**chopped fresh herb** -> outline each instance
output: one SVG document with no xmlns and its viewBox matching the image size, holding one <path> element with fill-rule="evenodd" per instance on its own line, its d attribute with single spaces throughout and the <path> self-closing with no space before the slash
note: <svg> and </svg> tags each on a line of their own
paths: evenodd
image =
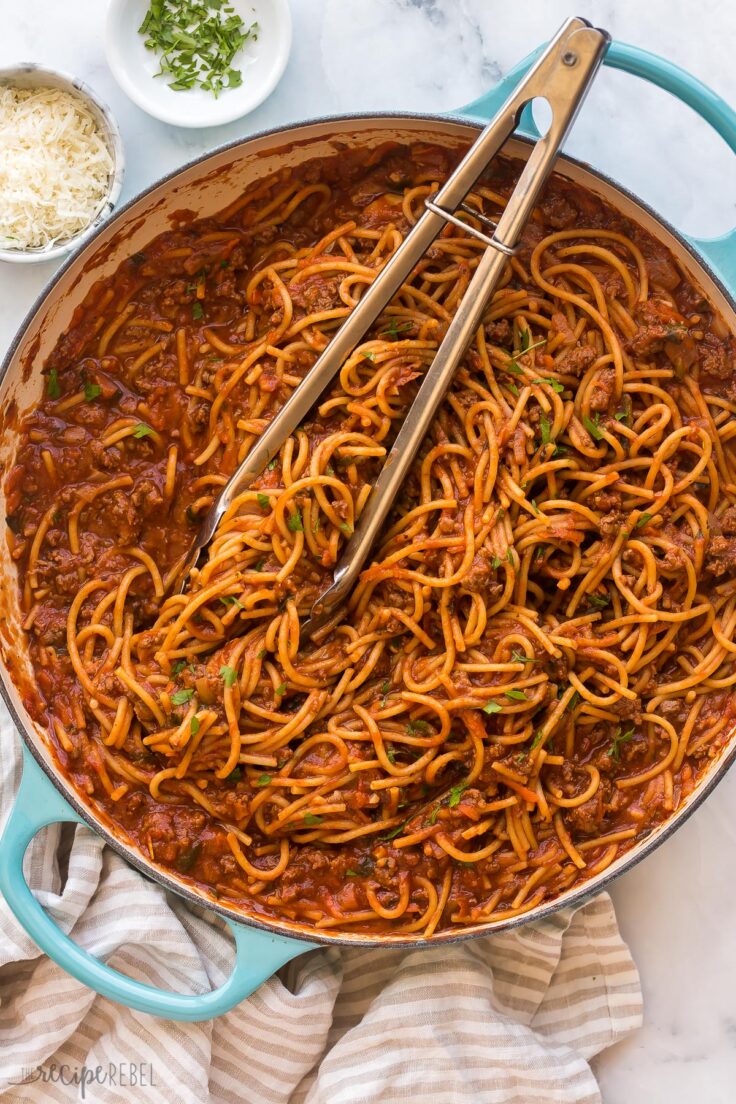
<svg viewBox="0 0 736 1104">
<path fill-rule="evenodd" d="M 547 339 L 543 338 L 533 344 L 529 344 L 529 340 L 530 330 L 525 330 L 521 332 L 520 349 L 511 354 L 511 360 L 513 361 L 531 351 L 547 343 Z"/>
<path fill-rule="evenodd" d="M 462 794 L 468 787 L 470 783 L 466 782 L 454 786 L 450 789 L 448 804 L 450 808 L 455 807 L 459 804 Z"/>
<path fill-rule="evenodd" d="M 623 734 L 620 725 L 613 734 L 611 746 L 607 754 L 616 761 L 620 761 L 621 749 L 621 745 L 632 740 L 634 733 L 633 727 Z"/>
<path fill-rule="evenodd" d="M 549 444 L 551 439 L 550 435 L 551 427 L 550 422 L 546 415 L 542 414 L 539 421 L 541 437 L 541 443 L 543 447 Z"/>
<path fill-rule="evenodd" d="M 370 856 L 366 856 L 361 859 L 357 869 L 351 868 L 346 871 L 347 876 L 355 877 L 360 876 L 366 877 L 373 873 L 374 867 L 374 861 Z"/>
<path fill-rule="evenodd" d="M 530 750 L 534 750 L 541 742 L 543 738 L 543 732 L 540 728 L 536 733 L 532 742 Z"/>
<path fill-rule="evenodd" d="M 537 662 L 536 657 L 524 655 L 517 650 L 513 650 L 511 654 L 512 661 L 519 663 L 529 664 L 533 664 Z"/>
<path fill-rule="evenodd" d="M 49 373 L 47 385 L 47 395 L 53 400 L 59 399 L 61 394 L 61 389 L 58 377 L 58 372 L 56 368 L 52 368 Z"/>
<path fill-rule="evenodd" d="M 579 692 L 575 690 L 568 703 L 567 710 L 571 711 L 576 708 L 579 703 L 581 699 Z"/>
<path fill-rule="evenodd" d="M 204 311 L 201 303 L 197 299 L 192 307 L 192 319 L 195 321 L 201 320 L 204 315 Z"/>
<path fill-rule="evenodd" d="M 164 77 L 172 91 L 184 91 L 198 86 L 217 97 L 222 91 L 242 84 L 242 72 L 232 65 L 236 55 L 248 41 L 257 40 L 259 27 L 256 21 L 247 27 L 232 5 L 221 0 L 151 0 L 138 32 L 143 36 L 145 48 L 158 54 L 159 71 L 154 75 Z"/>
<path fill-rule="evenodd" d="M 494 556 L 491 561 L 491 565 L 494 569 L 498 569 L 500 566 L 502 561 L 498 556 Z"/>
<path fill-rule="evenodd" d="M 260 559 L 252 568 L 254 571 L 261 572 L 263 569 L 265 563 L 265 559 Z"/>
<path fill-rule="evenodd" d="M 201 847 L 201 842 L 196 842 L 191 848 L 182 852 L 175 860 L 174 865 L 179 872 L 186 873 L 193 867 L 198 857 Z"/>
<path fill-rule="evenodd" d="M 388 841 L 393 839 L 400 835 L 404 829 L 406 825 L 406 821 L 396 827 L 386 834 L 377 838 L 381 840 Z"/>
<path fill-rule="evenodd" d="M 290 531 L 295 532 L 303 532 L 304 530 L 301 512 L 297 509 L 295 513 L 289 516 L 287 525 Z"/>
<path fill-rule="evenodd" d="M 526 701 L 528 700 L 526 695 L 523 691 L 515 689 L 511 689 L 504 692 L 506 697 L 513 700 Z"/>
<path fill-rule="evenodd" d="M 265 510 L 269 509 L 270 505 L 270 500 L 269 496 L 261 492 L 257 493 L 257 500 L 258 504 L 261 509 Z"/>
<path fill-rule="evenodd" d="M 175 692 L 171 695 L 171 702 L 175 705 L 181 705 L 190 701 L 194 694 L 193 689 L 189 688 L 185 689 L 182 689 Z"/>
<path fill-rule="evenodd" d="M 245 607 L 236 596 L 230 595 L 226 596 L 220 596 L 219 600 L 227 606 L 233 605 L 240 609 L 244 609 Z"/>
<path fill-rule="evenodd" d="M 222 269 L 226 269 L 228 268 L 230 263 L 228 259 L 224 259 L 220 261 L 220 266 L 218 266 Z"/>
<path fill-rule="evenodd" d="M 196 715 L 191 718 L 190 725 L 190 729 L 191 735 L 196 735 L 200 728 L 200 723 L 199 719 Z"/>
<path fill-rule="evenodd" d="M 649 513 L 644 512 L 636 522 L 634 527 L 635 529 L 646 526 L 651 519 L 653 515 Z"/>
<path fill-rule="evenodd" d="M 494 701 L 490 701 L 482 707 L 484 712 L 488 714 L 493 714 L 501 712 L 502 708 L 500 704 Z"/>
<path fill-rule="evenodd" d="M 395 764 L 396 760 L 396 755 L 394 749 L 390 747 L 386 748 L 386 755 L 388 760 L 391 764 Z"/>
<path fill-rule="evenodd" d="M 624 410 L 623 411 L 619 411 L 614 414 L 615 419 L 620 422 L 624 420 L 628 417 L 628 412 Z"/>
<path fill-rule="evenodd" d="M 531 499 L 530 502 L 530 506 L 531 504 L 533 510 L 536 514 L 540 514 L 540 511 L 535 499 Z"/>
<path fill-rule="evenodd" d="M 604 608 L 610 604 L 610 595 L 589 594 L 588 597 L 588 604 L 599 609 Z"/>
<path fill-rule="evenodd" d="M 539 378 L 532 381 L 534 385 L 547 385 L 556 393 L 562 393 L 564 390 L 564 386 L 558 381 L 550 377 L 542 377 L 544 378 Z"/>
<path fill-rule="evenodd" d="M 364 351 L 362 354 L 363 358 L 373 361 L 375 360 L 375 354 L 370 351 Z"/>
<path fill-rule="evenodd" d="M 138 423 L 135 427 L 132 434 L 133 438 L 140 439 L 149 436 L 154 435 L 155 431 L 150 427 L 143 423 Z"/>
<path fill-rule="evenodd" d="M 237 783 L 240 779 L 242 775 L 242 769 L 240 766 L 236 766 L 230 773 L 226 778 L 226 781 L 233 784 Z"/>
<path fill-rule="evenodd" d="M 265 658 L 267 654 L 267 652 L 266 648 L 261 648 L 257 654 L 257 659 L 261 660 Z"/>
<path fill-rule="evenodd" d="M 414 328 L 414 323 L 410 321 L 401 323 L 397 323 L 396 319 L 392 318 L 386 330 L 382 331 L 380 336 L 389 336 L 396 339 L 400 333 L 405 332 Z"/>
<path fill-rule="evenodd" d="M 416 720 L 410 720 L 406 727 L 407 733 L 412 734 L 418 733 L 421 734 L 426 734 L 429 730 L 429 725 L 424 720 L 418 719 Z"/>
<path fill-rule="evenodd" d="M 271 784 L 273 778 L 267 773 L 262 773 L 256 781 L 256 786 L 263 787 Z"/>
<path fill-rule="evenodd" d="M 220 668 L 220 674 L 226 687 L 230 688 L 235 684 L 237 677 L 236 671 L 230 666 L 225 665 Z"/>
<path fill-rule="evenodd" d="M 440 809 L 440 804 L 438 803 L 432 810 L 429 817 L 429 823 L 432 825 L 436 824 L 436 823 Z"/>
<path fill-rule="evenodd" d="M 584 426 L 592 438 L 597 441 L 602 439 L 603 435 L 599 427 L 600 416 L 597 411 L 593 420 L 585 414 L 582 419 Z"/>
<path fill-rule="evenodd" d="M 287 689 L 287 683 L 282 683 L 277 687 L 275 691 L 275 695 L 280 697 L 284 695 Z"/>
<path fill-rule="evenodd" d="M 172 676 L 176 677 L 183 671 L 186 666 L 186 661 L 182 659 L 175 662 L 172 666 Z"/>
<path fill-rule="evenodd" d="M 277 458 L 272 459 L 267 466 L 267 470 L 271 471 L 275 469 L 277 465 Z"/>
<path fill-rule="evenodd" d="M 518 388 L 515 383 L 509 381 L 508 387 L 514 396 L 518 398 L 520 393 Z"/>
<path fill-rule="evenodd" d="M 86 382 L 84 387 L 85 401 L 92 401 L 98 397 L 102 393 L 102 389 L 97 383 Z"/>
<path fill-rule="evenodd" d="M 321 824 L 323 818 L 310 812 L 305 812 L 303 819 L 304 823 L 311 826 L 315 826 Z"/>
<path fill-rule="evenodd" d="M 354 533 L 354 528 L 347 523 L 341 523 L 339 527 L 340 529 L 345 535 L 350 536 Z"/>
<path fill-rule="evenodd" d="M 567 450 L 564 446 L 556 445 L 552 454 L 552 458 L 554 459 L 565 456 L 567 454 Z"/>
<path fill-rule="evenodd" d="M 506 558 L 509 563 L 513 565 L 514 564 L 513 553 L 511 547 L 508 547 L 506 553 Z"/>
<path fill-rule="evenodd" d="M 507 371 L 511 372 L 516 375 L 522 375 L 522 369 L 520 365 L 513 360 L 509 360 L 505 367 Z M 518 395 L 518 388 L 517 393 Z"/>
<path fill-rule="evenodd" d="M 385 681 L 382 685 L 381 689 L 381 693 L 385 696 L 390 692 L 390 681 Z"/>
</svg>

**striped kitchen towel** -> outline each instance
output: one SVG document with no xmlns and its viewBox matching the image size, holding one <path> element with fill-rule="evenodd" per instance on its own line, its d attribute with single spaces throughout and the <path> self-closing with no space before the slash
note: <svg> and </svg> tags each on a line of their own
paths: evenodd
<svg viewBox="0 0 736 1104">
<path fill-rule="evenodd" d="M 99 1104 L 134 1100 L 191 1104 L 210 1101 L 252 1104 L 394 1104 L 421 1101 L 425 1104 L 595 1104 L 601 1097 L 588 1060 L 641 1025 L 642 998 L 636 968 L 619 933 L 610 898 L 603 894 L 576 909 L 567 909 L 540 923 L 453 946 L 401 951 L 328 948 L 308 953 L 283 969 L 241 1005 L 219 1019 L 199 1024 L 176 1024 L 122 1008 L 88 990 L 43 956 L 0 902 L 0 1101 L 44 1103 L 84 1099 Z M 30 879 L 43 904 L 82 946 L 133 977 L 182 992 L 199 993 L 224 981 L 234 954 L 224 925 L 211 914 L 188 905 L 132 870 L 87 828 L 68 826 L 45 829 L 29 851 Z M 20 744 L 7 714 L 0 704 L 0 815 L 6 816 L 20 777 Z"/>
</svg>

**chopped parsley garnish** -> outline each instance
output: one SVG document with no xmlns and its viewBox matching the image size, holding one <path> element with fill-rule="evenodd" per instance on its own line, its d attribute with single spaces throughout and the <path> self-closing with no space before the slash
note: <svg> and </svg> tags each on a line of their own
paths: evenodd
<svg viewBox="0 0 736 1104">
<path fill-rule="evenodd" d="M 260 508 L 265 510 L 269 509 L 270 504 L 270 500 L 269 496 L 263 493 L 259 492 L 257 495 L 257 501 Z"/>
<path fill-rule="evenodd" d="M 277 458 L 272 459 L 267 466 L 267 470 L 271 471 L 275 469 L 277 465 Z"/>
<path fill-rule="evenodd" d="M 567 710 L 571 711 L 576 708 L 579 703 L 581 699 L 579 692 L 575 690 L 568 703 Z"/>
<path fill-rule="evenodd" d="M 596 608 L 600 609 L 604 608 L 610 604 L 610 595 L 589 594 L 588 597 L 588 604 Z"/>
<path fill-rule="evenodd" d="M 463 792 L 468 788 L 469 784 L 468 781 L 454 786 L 450 790 L 448 803 L 449 807 L 456 807 L 459 803 Z"/>
<path fill-rule="evenodd" d="M 506 553 L 506 558 L 508 562 L 512 565 L 514 564 L 513 553 L 511 547 L 508 547 Z"/>
<path fill-rule="evenodd" d="M 132 433 L 132 437 L 139 439 L 152 435 L 156 432 L 150 427 L 144 423 L 138 423 L 135 427 Z"/>
<path fill-rule="evenodd" d="M 652 514 L 645 512 L 640 517 L 637 521 L 634 526 L 635 529 L 646 526 L 653 516 Z"/>
<path fill-rule="evenodd" d="M 494 555 L 491 562 L 491 566 L 495 569 L 499 568 L 502 562 L 499 557 Z"/>
<path fill-rule="evenodd" d="M 199 719 L 196 715 L 191 718 L 190 729 L 191 735 L 196 735 L 200 728 L 200 723 Z"/>
<path fill-rule="evenodd" d="M 587 415 L 583 415 L 582 421 L 586 429 L 592 438 L 597 441 L 602 439 L 603 435 L 599 427 L 600 417 L 599 413 L 597 411 L 593 420 Z"/>
<path fill-rule="evenodd" d="M 256 785 L 260 787 L 264 787 L 271 784 L 273 778 L 267 773 L 262 773 L 256 781 Z"/>
<path fill-rule="evenodd" d="M 500 704 L 494 701 L 491 701 L 482 707 L 484 712 L 488 714 L 494 714 L 502 711 L 502 708 Z"/>
<path fill-rule="evenodd" d="M 436 823 L 440 809 L 440 803 L 437 803 L 432 810 L 429 817 L 429 823 L 432 825 L 436 824 Z"/>
<path fill-rule="evenodd" d="M 504 692 L 505 696 L 513 700 L 526 701 L 528 700 L 526 695 L 523 691 L 515 689 L 511 689 Z"/>
<path fill-rule="evenodd" d="M 61 389 L 58 377 L 58 372 L 56 368 L 52 368 L 49 373 L 47 385 L 47 395 L 53 400 L 59 399 L 61 395 Z"/>
<path fill-rule="evenodd" d="M 236 596 L 231 595 L 221 596 L 220 595 L 219 599 L 224 605 L 229 606 L 233 605 L 240 609 L 244 609 L 245 607 Z"/>
<path fill-rule="evenodd" d="M 391 764 L 395 764 L 396 760 L 395 750 L 389 746 L 386 750 L 386 755 L 388 760 Z"/>
<path fill-rule="evenodd" d="M 534 656 L 531 657 L 521 653 L 517 650 L 513 650 L 511 654 L 511 658 L 513 662 L 528 664 L 533 664 L 538 661 Z"/>
<path fill-rule="evenodd" d="M 257 658 L 261 660 L 265 658 L 267 654 L 267 651 L 265 647 L 261 648 L 257 654 Z"/>
<path fill-rule="evenodd" d="M 556 393 L 562 393 L 564 390 L 564 386 L 558 381 L 550 377 L 542 377 L 544 378 L 539 378 L 532 381 L 534 385 L 547 385 Z"/>
<path fill-rule="evenodd" d="M 375 359 L 375 354 L 370 351 L 362 351 L 362 357 L 369 360 L 374 361 Z"/>
<path fill-rule="evenodd" d="M 237 783 L 240 779 L 242 775 L 242 769 L 240 766 L 236 766 L 230 773 L 226 778 L 226 781 L 230 783 Z"/>
<path fill-rule="evenodd" d="M 84 388 L 85 401 L 92 401 L 98 397 L 102 393 L 102 389 L 97 383 L 86 382 Z"/>
<path fill-rule="evenodd" d="M 380 336 L 389 336 L 396 339 L 400 333 L 405 332 L 414 328 L 414 322 L 408 321 L 401 323 L 397 323 L 396 319 L 392 318 L 386 330 L 382 331 Z"/>
<path fill-rule="evenodd" d="M 624 411 L 619 411 L 614 414 L 614 419 L 620 422 L 625 420 L 628 416 L 628 411 L 622 410 Z"/>
<path fill-rule="evenodd" d="M 515 361 L 519 357 L 547 343 L 547 339 L 543 338 L 533 344 L 529 344 L 530 336 L 530 330 L 522 330 L 520 342 L 521 347 L 511 355 L 511 361 Z"/>
<path fill-rule="evenodd" d="M 204 311 L 201 304 L 197 299 L 192 307 L 192 319 L 195 321 L 201 320 L 204 316 Z"/>
<path fill-rule="evenodd" d="M 275 691 L 275 695 L 280 697 L 284 695 L 287 689 L 287 683 L 282 683 L 277 687 Z"/>
<path fill-rule="evenodd" d="M 289 530 L 293 532 L 303 532 L 304 530 L 301 512 L 297 509 L 294 514 L 290 515 L 287 522 Z"/>
<path fill-rule="evenodd" d="M 395 838 L 402 833 L 405 827 L 407 822 L 405 821 L 396 827 L 386 834 L 377 838 L 381 840 L 387 841 L 391 840 Z"/>
<path fill-rule="evenodd" d="M 236 671 L 230 666 L 225 665 L 220 668 L 220 674 L 226 687 L 230 688 L 235 684 L 237 677 Z"/>
<path fill-rule="evenodd" d="M 181 705 L 190 701 L 194 694 L 193 689 L 189 688 L 185 689 L 182 689 L 175 692 L 171 695 L 171 702 L 175 705 Z"/>
<path fill-rule="evenodd" d="M 541 742 L 543 738 L 543 732 L 540 728 L 536 733 L 532 742 L 530 750 L 534 750 Z"/>
<path fill-rule="evenodd" d="M 353 534 L 353 527 L 346 523 L 341 523 L 339 527 L 340 529 L 345 535 L 350 536 Z"/>
<path fill-rule="evenodd" d="M 304 823 L 311 826 L 315 826 L 321 824 L 323 818 L 310 812 L 305 812 L 303 819 Z"/>
<path fill-rule="evenodd" d="M 429 730 L 429 725 L 424 721 L 420 719 L 415 720 L 410 720 L 406 727 L 407 733 L 412 734 L 418 733 L 421 734 L 426 734 Z"/>
<path fill-rule="evenodd" d="M 539 423 L 541 436 L 541 443 L 543 447 L 549 444 L 551 439 L 550 434 L 551 427 L 550 422 L 546 415 L 542 414 L 540 417 Z"/>
<path fill-rule="evenodd" d="M 632 740 L 634 733 L 633 727 L 623 734 L 620 725 L 613 734 L 611 747 L 606 754 L 616 761 L 620 761 L 621 745 Z"/>
<path fill-rule="evenodd" d="M 175 662 L 172 666 L 172 676 L 176 677 L 183 671 L 186 666 L 186 660 L 182 659 Z"/>
<path fill-rule="evenodd" d="M 258 39 L 257 21 L 247 27 L 232 5 L 222 0 L 151 0 L 138 32 L 144 39 L 145 48 L 158 54 L 159 71 L 154 75 L 166 78 L 169 87 L 175 91 L 184 91 L 198 86 L 217 97 L 225 89 L 239 87 L 242 83 L 242 72 L 232 65 L 235 56 L 248 41 Z"/>
<path fill-rule="evenodd" d="M 265 563 L 265 559 L 260 559 L 257 563 L 253 565 L 252 570 L 258 572 L 262 571 Z"/>
</svg>

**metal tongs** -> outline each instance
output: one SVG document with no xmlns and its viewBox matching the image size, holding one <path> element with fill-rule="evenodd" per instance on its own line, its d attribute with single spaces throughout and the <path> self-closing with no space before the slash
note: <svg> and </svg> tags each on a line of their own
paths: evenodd
<svg viewBox="0 0 736 1104">
<path fill-rule="evenodd" d="M 317 599 L 301 631 L 306 638 L 327 625 L 352 590 L 419 447 L 469 345 L 507 261 L 518 249 L 517 243 L 568 132 L 600 66 L 611 37 L 579 17 L 568 19 L 438 192 L 425 200 L 425 211 L 402 244 L 359 301 L 308 374 L 266 428 L 210 508 L 177 576 L 181 590 L 233 499 L 253 483 L 279 451 L 283 443 L 300 424 L 379 314 L 401 287 L 417 262 L 449 221 L 488 246 L 401 427 L 335 571 L 333 584 Z M 464 203 L 465 197 L 515 128 L 524 107 L 537 97 L 546 99 L 553 113 L 549 130 L 536 143 L 497 224 Z M 489 235 L 457 218 L 456 209 L 467 211 L 489 229 Z"/>
</svg>

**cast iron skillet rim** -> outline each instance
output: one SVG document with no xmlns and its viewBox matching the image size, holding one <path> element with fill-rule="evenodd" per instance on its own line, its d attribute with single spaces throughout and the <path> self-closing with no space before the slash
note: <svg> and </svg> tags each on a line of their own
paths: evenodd
<svg viewBox="0 0 736 1104">
<path fill-rule="evenodd" d="M 310 945 L 413 947 L 428 948 L 448 943 L 458 943 L 522 926 L 532 920 L 542 920 L 565 908 L 576 905 L 608 887 L 617 877 L 638 865 L 688 820 L 721 780 L 736 758 L 736 738 L 731 747 L 711 768 L 684 810 L 668 821 L 604 873 L 559 898 L 514 917 L 465 931 L 447 930 L 426 939 L 414 936 L 329 934 L 303 925 L 291 928 L 288 921 L 260 919 L 226 907 L 144 859 L 134 846 L 123 843 L 103 822 L 103 816 L 82 803 L 72 785 L 65 786 L 60 770 L 48 763 L 21 720 L 6 689 L 4 678 L 0 678 L 0 692 L 22 741 L 51 783 L 91 830 L 101 836 L 106 844 L 143 875 L 200 908 L 205 908 L 230 921 Z M 484 124 L 471 116 L 406 112 L 368 112 L 321 116 L 264 130 L 219 146 L 167 173 L 124 203 L 63 261 L 28 310 L 0 366 L 0 383 L 4 380 L 11 362 L 36 314 L 50 293 L 81 253 L 87 250 L 101 234 L 123 218 L 134 205 L 163 185 L 219 154 L 237 150 L 255 140 L 325 123 L 379 123 L 384 121 L 456 124 L 479 132 Z M 736 300 L 706 259 L 701 256 L 686 237 L 633 192 L 585 162 L 562 153 L 561 160 L 586 171 L 633 202 L 674 237 L 699 268 L 704 269 L 736 314 Z M 514 139 L 532 147 L 535 143 L 524 135 L 512 134 Z M 54 752 L 47 746 L 50 758 Z"/>
</svg>

